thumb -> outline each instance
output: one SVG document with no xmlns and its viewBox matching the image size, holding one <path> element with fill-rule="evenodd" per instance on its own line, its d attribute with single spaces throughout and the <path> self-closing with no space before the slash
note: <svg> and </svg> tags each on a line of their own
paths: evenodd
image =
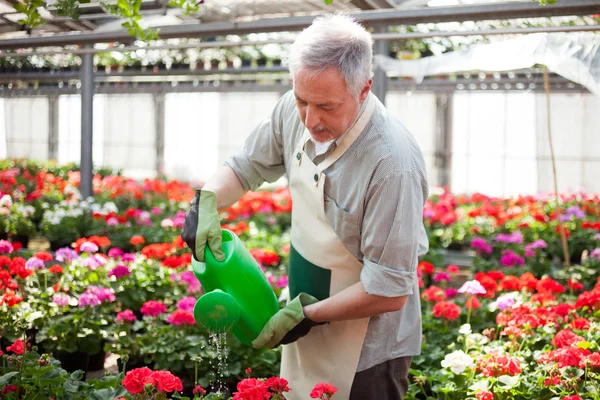
<svg viewBox="0 0 600 400">
<path fill-rule="evenodd" d="M 220 225 L 216 220 L 211 226 L 208 235 L 208 244 L 211 251 L 216 260 L 220 262 L 224 260 L 224 254 L 222 250 L 222 233 Z"/>
</svg>

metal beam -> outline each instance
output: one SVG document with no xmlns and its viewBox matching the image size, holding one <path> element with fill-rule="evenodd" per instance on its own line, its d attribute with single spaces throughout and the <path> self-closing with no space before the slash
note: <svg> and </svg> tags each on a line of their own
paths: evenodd
<svg viewBox="0 0 600 400">
<path fill-rule="evenodd" d="M 59 95 L 52 95 L 48 96 L 49 112 L 49 126 L 48 149 L 48 158 L 52 160 L 57 160 L 58 158 L 59 127 Z"/>
<path fill-rule="evenodd" d="M 572 15 L 588 15 L 600 13 L 600 3 L 596 0 L 570 0 L 543 7 L 536 3 L 530 1 L 489 4 L 466 5 L 443 7 L 435 7 L 395 10 L 385 10 L 367 11 L 351 14 L 358 20 L 368 24 L 409 25 L 424 23 L 475 21 L 480 20 L 559 16 Z M 275 18 L 240 22 L 195 23 L 161 27 L 160 37 L 164 39 L 172 38 L 195 37 L 243 34 L 261 32 L 294 31 L 302 30 L 313 22 L 314 16 Z M 48 46 L 62 46 L 72 44 L 86 44 L 110 42 L 131 42 L 133 37 L 126 30 L 122 29 L 111 32 L 101 32 L 20 38 L 0 41 L 0 49 L 9 49 Z"/>
<path fill-rule="evenodd" d="M 372 87 L 373 92 L 381 102 L 381 103 L 385 105 L 385 100 L 387 88 L 388 79 L 385 71 L 381 67 L 377 66 L 374 72 L 373 82 Z M 374 55 L 388 55 L 389 49 L 389 43 L 386 41 L 377 41 L 374 45 Z M 387 27 L 383 26 L 379 26 L 374 28 L 377 33 L 384 33 L 387 31 Z"/>
<path fill-rule="evenodd" d="M 422 32 L 400 33 L 373 33 L 372 37 L 374 41 L 407 40 L 411 40 L 438 37 L 452 37 L 485 36 L 542 33 L 573 32 L 593 32 L 600 31 L 600 25 L 584 25 L 580 26 L 561 26 L 555 27 L 521 28 L 492 29 L 468 31 L 438 31 Z M 87 48 L 72 50 L 26 51 L 15 53 L 5 53 L 11 57 L 28 57 L 33 55 L 82 54 L 93 54 L 107 52 L 122 52 L 142 50 L 178 50 L 187 49 L 237 47 L 246 45 L 257 46 L 268 44 L 282 44 L 293 43 L 294 39 L 268 39 L 257 41 L 231 41 L 188 43 L 184 44 L 170 44 L 143 46 L 135 46 L 113 47 L 109 49 Z M 3 53 L 0 50 L 0 57 Z"/>
<path fill-rule="evenodd" d="M 165 92 L 161 93 L 158 93 L 154 95 L 155 134 L 156 134 L 156 167 L 157 176 L 160 176 L 164 171 L 164 159 L 165 137 Z"/>
<path fill-rule="evenodd" d="M 436 96 L 436 121 L 435 162 L 435 166 L 438 170 L 437 179 L 437 185 L 450 187 L 451 181 L 451 177 L 452 137 L 452 133 L 453 97 L 453 93 L 438 93 Z"/>
<path fill-rule="evenodd" d="M 83 199 L 93 195 L 93 188 L 92 184 L 93 168 L 93 106 L 94 84 L 93 59 L 93 55 L 87 54 L 82 56 L 81 75 L 81 147 L 80 174 L 80 191 Z"/>
</svg>

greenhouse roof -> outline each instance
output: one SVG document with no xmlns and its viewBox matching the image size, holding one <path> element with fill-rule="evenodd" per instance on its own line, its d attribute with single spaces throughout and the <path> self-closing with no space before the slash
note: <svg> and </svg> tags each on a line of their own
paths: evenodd
<svg viewBox="0 0 600 400">
<path fill-rule="evenodd" d="M 342 11 L 354 14 L 364 11 L 371 11 L 370 15 L 380 15 L 376 12 L 389 12 L 390 21 L 407 16 L 412 18 L 399 22 L 404 24 L 426 22 L 434 15 L 433 22 L 452 21 L 458 9 L 462 12 L 463 21 L 479 18 L 497 19 L 504 18 L 562 15 L 582 15 L 600 12 L 600 7 L 597 1 L 589 0 L 559 0 L 558 5 L 542 6 L 529 0 L 370 0 L 334 0 L 329 6 L 322 0 L 200 0 L 198 11 L 187 15 L 181 9 L 168 7 L 169 0 L 141 0 L 142 27 L 171 27 L 216 23 L 222 22 L 235 23 L 263 20 L 275 21 L 291 17 L 305 17 L 335 11 Z M 87 4 L 80 4 L 80 17 L 76 20 L 72 18 L 58 15 L 56 6 L 49 6 L 38 8 L 44 23 L 29 31 L 21 24 L 25 16 L 15 10 L 15 5 L 22 4 L 19 0 L 0 0 L 0 39 L 29 38 L 65 33 L 91 33 L 123 30 L 121 26 L 122 21 L 106 12 L 100 2 L 94 1 Z M 57 0 L 45 0 L 45 4 L 56 4 Z M 481 14 L 482 5 L 486 5 L 486 15 Z M 472 15 L 466 12 L 471 9 L 480 11 Z M 118 0 L 108 0 L 109 4 L 116 4 Z"/>
</svg>

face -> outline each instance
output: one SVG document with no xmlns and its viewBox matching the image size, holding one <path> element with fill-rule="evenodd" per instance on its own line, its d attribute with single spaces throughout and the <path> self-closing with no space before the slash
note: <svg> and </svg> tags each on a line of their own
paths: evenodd
<svg viewBox="0 0 600 400">
<path fill-rule="evenodd" d="M 301 119 L 315 141 L 326 142 L 336 139 L 343 135 L 354 121 L 362 103 L 367 97 L 373 80 L 368 81 L 357 97 L 351 94 L 343 77 L 337 68 L 330 67 L 317 75 L 302 68 L 294 74 L 294 91 L 299 114 Z"/>
</svg>

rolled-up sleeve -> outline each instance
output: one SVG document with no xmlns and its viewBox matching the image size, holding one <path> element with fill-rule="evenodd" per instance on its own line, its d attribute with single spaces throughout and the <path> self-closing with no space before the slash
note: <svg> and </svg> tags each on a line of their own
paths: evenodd
<svg viewBox="0 0 600 400">
<path fill-rule="evenodd" d="M 284 119 L 289 110 L 289 93 L 280 99 L 269 117 L 256 126 L 247 138 L 243 149 L 230 157 L 224 164 L 233 169 L 245 190 L 256 190 L 265 182 L 274 182 L 282 176 L 285 172 L 282 137 L 282 128 Z"/>
<path fill-rule="evenodd" d="M 361 250 L 364 256 L 364 264 L 361 274 L 361 281 L 367 293 L 387 297 L 394 297 L 412 294 L 417 275 L 416 271 L 418 260 L 420 236 L 423 230 L 423 208 L 424 204 L 422 182 L 418 175 L 410 172 L 397 172 L 389 175 L 373 185 L 367 197 L 362 227 Z"/>
</svg>

